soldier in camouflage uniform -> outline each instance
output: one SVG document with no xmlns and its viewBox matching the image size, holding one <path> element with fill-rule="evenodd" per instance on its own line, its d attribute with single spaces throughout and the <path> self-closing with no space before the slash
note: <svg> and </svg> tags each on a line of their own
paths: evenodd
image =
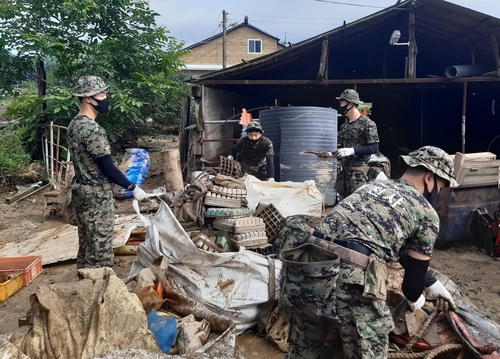
<svg viewBox="0 0 500 359">
<path fill-rule="evenodd" d="M 71 204 L 75 207 L 78 220 L 78 227 L 79 249 L 77 257 L 77 268 L 113 267 L 114 261 L 112 240 L 115 214 L 114 196 L 112 188 L 114 182 L 132 191 L 134 198 L 141 200 L 146 197 L 146 193 L 130 181 L 116 166 L 112 161 L 110 147 L 107 136 L 104 130 L 95 120 L 98 114 L 107 111 L 109 104 L 106 91 L 110 87 L 105 84 L 101 78 L 94 76 L 82 76 L 77 83 L 75 96 L 80 99 L 80 111 L 69 124 L 67 134 L 68 146 L 72 157 L 75 173 L 71 186 L 72 190 L 72 199 Z"/>
<path fill-rule="evenodd" d="M 352 89 L 347 89 L 337 98 L 340 102 L 338 113 L 347 117 L 346 121 L 341 127 L 338 134 L 337 144 L 338 148 L 336 155 L 340 160 L 340 164 L 341 171 L 337 179 L 336 187 L 341 199 L 348 196 L 361 186 L 369 181 L 368 175 L 369 167 L 368 162 L 372 154 L 378 154 L 379 148 L 379 139 L 376 123 L 364 116 L 362 116 L 358 109 L 358 105 L 363 103 L 360 99 L 358 93 Z"/>
<path fill-rule="evenodd" d="M 426 275 L 435 241 L 439 231 L 439 218 L 433 207 L 441 190 L 449 184 L 454 188 L 457 184 L 453 177 L 453 160 L 446 152 L 434 146 L 425 146 L 401 158 L 407 165 L 404 175 L 398 180 L 376 181 L 370 182 L 339 203 L 313 230 L 313 237 L 319 238 L 366 255 L 369 261 L 365 267 L 349 263 L 341 256 L 340 271 L 335 290 L 336 318 L 312 318 L 305 315 L 296 315 L 292 317 L 289 338 L 291 348 L 287 358 L 318 358 L 326 336 L 328 327 L 332 327 L 334 319 L 339 325 L 345 359 L 388 358 L 389 333 L 394 327 L 392 316 L 385 300 L 387 272 L 386 263 L 398 260 L 402 252 L 407 253 L 404 266 L 405 272 L 402 289 L 412 311 L 421 308 L 425 302 L 422 292 L 425 286 Z M 442 285 L 429 288 L 431 293 L 446 297 Z M 450 304 L 454 305 L 450 296 Z"/>
<path fill-rule="evenodd" d="M 236 158 L 241 164 L 242 172 L 255 176 L 259 179 L 274 182 L 274 176 L 275 172 L 274 165 L 274 151 L 272 141 L 263 135 L 263 131 L 259 122 L 253 121 L 248 124 L 246 130 L 247 136 L 239 139 L 234 145 L 230 151 L 228 158 L 231 159 Z"/>
</svg>

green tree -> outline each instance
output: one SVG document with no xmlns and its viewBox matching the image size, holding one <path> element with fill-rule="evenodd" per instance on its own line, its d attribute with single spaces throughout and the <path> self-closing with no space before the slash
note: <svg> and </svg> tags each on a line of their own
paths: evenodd
<svg viewBox="0 0 500 359">
<path fill-rule="evenodd" d="M 67 125 L 78 110 L 78 100 L 72 97 L 74 83 L 82 75 L 97 75 L 113 86 L 110 90 L 111 111 L 99 117 L 99 121 L 106 129 L 112 140 L 116 140 L 123 131 L 141 125 L 145 117 L 161 118 L 167 123 L 174 123 L 178 117 L 181 97 L 188 94 L 187 86 L 178 76 L 178 69 L 182 64 L 179 58 L 181 46 L 165 27 L 157 26 L 155 22 L 156 13 L 149 7 L 148 1 L 136 0 L 6 0 L 0 3 L 0 46 L 3 45 L 0 59 L 10 58 L 11 64 L 5 68 L 0 66 L 0 88 L 11 90 L 13 82 L 20 81 L 19 76 L 24 76 L 24 81 L 33 83 L 13 100 L 7 113 L 23 121 L 34 122 L 38 125 L 51 120 L 60 125 Z M 17 69 L 17 77 L 4 77 L 8 70 Z"/>
</svg>

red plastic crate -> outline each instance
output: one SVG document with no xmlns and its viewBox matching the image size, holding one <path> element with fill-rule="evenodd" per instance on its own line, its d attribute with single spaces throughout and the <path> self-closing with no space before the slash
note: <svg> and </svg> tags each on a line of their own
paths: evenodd
<svg viewBox="0 0 500 359">
<path fill-rule="evenodd" d="M 22 257 L 8 257 L 0 258 L 0 273 L 10 273 L 18 269 L 21 272 L 23 281 L 23 286 L 26 286 L 32 282 L 42 271 L 42 256 L 24 256 Z"/>
</svg>

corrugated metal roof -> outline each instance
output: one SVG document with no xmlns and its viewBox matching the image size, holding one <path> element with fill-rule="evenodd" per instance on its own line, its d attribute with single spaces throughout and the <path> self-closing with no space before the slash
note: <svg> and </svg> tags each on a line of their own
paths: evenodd
<svg viewBox="0 0 500 359">
<path fill-rule="evenodd" d="M 292 80 L 316 79 L 323 40 L 327 36 L 329 47 L 329 79 L 404 78 L 405 58 L 408 54 L 408 46 L 390 46 L 389 40 L 392 30 L 399 29 L 402 34 L 400 42 L 408 42 L 409 10 L 415 10 L 415 38 L 418 50 L 417 61 L 417 77 L 444 76 L 444 70 L 449 66 L 474 63 L 486 63 L 496 68 L 495 59 L 492 49 L 492 33 L 498 39 L 497 33 L 500 29 L 500 19 L 442 0 L 407 0 L 351 23 L 339 27 L 274 53 L 200 77 L 193 83 L 202 83 L 207 80 L 241 80 Z"/>
</svg>

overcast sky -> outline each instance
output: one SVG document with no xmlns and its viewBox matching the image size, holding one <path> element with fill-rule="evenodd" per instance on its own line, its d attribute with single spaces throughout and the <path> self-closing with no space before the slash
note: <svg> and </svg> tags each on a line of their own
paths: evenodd
<svg viewBox="0 0 500 359">
<path fill-rule="evenodd" d="M 228 24 L 244 22 L 244 16 L 248 16 L 250 24 L 284 41 L 296 43 L 333 29 L 341 25 L 345 21 L 349 23 L 387 7 L 395 4 L 397 0 L 342 0 L 338 1 L 328 0 L 254 0 L 250 1 L 234 0 L 150 0 L 151 8 L 162 16 L 157 19 L 157 24 L 166 26 L 169 30 L 171 35 L 188 46 L 222 32 L 222 13 L 224 9 L 228 13 Z M 500 18 L 500 0 L 454 0 L 453 3 L 487 14 Z"/>
</svg>

